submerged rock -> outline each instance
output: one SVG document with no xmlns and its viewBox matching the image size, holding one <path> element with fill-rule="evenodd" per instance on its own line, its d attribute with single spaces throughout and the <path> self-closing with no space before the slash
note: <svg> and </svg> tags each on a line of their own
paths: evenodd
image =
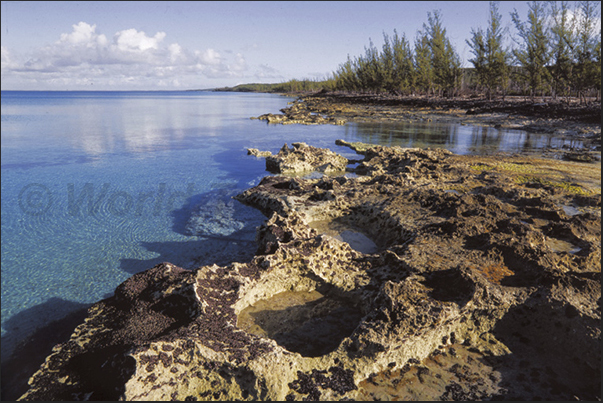
<svg viewBox="0 0 603 403">
<path fill-rule="evenodd" d="M 254 232 L 256 224 L 260 226 L 263 216 L 251 207 L 243 205 L 232 198 L 239 192 L 237 190 L 231 189 L 222 189 L 212 191 L 206 194 L 198 201 L 185 225 L 185 234 L 214 238 L 233 238 L 242 237 L 247 238 L 247 232 Z"/>
<path fill-rule="evenodd" d="M 92 306 L 86 319 L 66 342 L 58 345 L 30 381 L 30 389 L 20 400 L 305 400 L 382 399 L 465 400 L 600 399 L 601 379 L 600 195 L 576 179 L 572 188 L 560 186 L 559 172 L 569 175 L 572 166 L 550 161 L 461 157 L 444 151 L 363 146 L 364 159 L 357 169 L 358 177 L 328 177 L 309 179 L 271 175 L 235 198 L 264 212 L 270 218 L 257 230 L 257 252 L 249 262 L 204 266 L 188 272 L 166 262 L 130 278 L 116 289 L 115 295 Z M 376 245 L 369 253 L 360 252 L 332 233 L 320 233 L 317 228 L 337 229 L 338 225 L 310 225 L 317 222 L 351 225 Z M 551 250 L 546 238 L 563 239 L 581 249 L 573 253 Z M 280 150 L 288 155 L 308 146 Z M 570 215 L 562 206 L 578 206 Z"/>
</svg>

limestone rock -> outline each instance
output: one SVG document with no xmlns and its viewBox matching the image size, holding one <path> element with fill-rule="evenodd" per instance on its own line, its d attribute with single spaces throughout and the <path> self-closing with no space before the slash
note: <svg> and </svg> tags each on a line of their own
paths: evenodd
<svg viewBox="0 0 603 403">
<path fill-rule="evenodd" d="M 30 381 L 30 389 L 20 400 L 370 400 L 383 399 L 464 400 L 601 399 L 601 370 L 600 195 L 550 185 L 563 166 L 554 167 L 549 181 L 518 181 L 514 169 L 544 169 L 550 162 L 467 158 L 436 150 L 371 147 L 363 150 L 364 160 L 355 177 L 325 177 L 314 180 L 271 175 L 235 198 L 262 211 L 269 218 L 257 231 L 258 252 L 249 262 L 204 266 L 188 271 L 165 262 L 130 278 L 116 289 L 115 295 L 92 306 L 86 319 L 66 342 L 58 345 Z M 377 251 L 362 253 L 341 240 L 317 230 L 319 222 L 331 221 L 361 232 L 374 241 Z M 299 143 L 278 153 L 287 156 L 310 148 Z M 580 250 L 562 248 L 553 239 L 577 246 Z M 577 214 L 562 207 L 571 204 L 581 207 Z"/>
<path fill-rule="evenodd" d="M 274 155 L 268 152 L 250 151 L 249 154 L 256 155 L 261 155 L 266 157 L 266 168 L 269 172 L 288 174 L 301 173 L 315 171 L 326 173 L 340 172 L 344 171 L 348 163 L 347 159 L 327 149 L 323 149 L 314 147 L 301 142 L 292 143 L 293 148 L 289 148 L 286 143 L 281 149 L 278 154 Z"/>
<path fill-rule="evenodd" d="M 332 117 L 327 117 L 322 114 L 310 111 L 307 104 L 300 101 L 292 103 L 290 107 L 281 109 L 282 114 L 265 114 L 251 119 L 265 120 L 269 123 L 292 124 L 302 124 L 306 125 L 325 124 L 343 125 L 346 123 L 345 119 Z"/>
<path fill-rule="evenodd" d="M 257 157 L 261 157 L 266 158 L 264 157 L 272 156 L 272 153 L 269 151 L 261 151 L 257 149 L 253 148 L 249 148 L 248 151 L 248 155 L 252 155 Z"/>
</svg>

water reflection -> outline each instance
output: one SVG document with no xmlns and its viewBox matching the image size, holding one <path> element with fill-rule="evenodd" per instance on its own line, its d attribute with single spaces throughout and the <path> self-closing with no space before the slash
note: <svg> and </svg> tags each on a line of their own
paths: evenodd
<svg viewBox="0 0 603 403">
<path fill-rule="evenodd" d="M 345 127 L 346 139 L 387 146 L 414 147 L 423 148 L 427 147 L 447 149 L 457 154 L 486 155 L 500 152 L 515 153 L 519 152 L 528 153 L 547 148 L 561 148 L 565 146 L 582 146 L 581 141 L 569 141 L 546 134 L 531 133 L 524 131 L 481 126 L 467 126 L 454 123 L 420 122 L 377 123 L 359 122 L 361 123 L 348 123 Z"/>
<path fill-rule="evenodd" d="M 155 151 L 203 148 L 211 138 L 218 138 L 235 125 L 240 125 L 260 110 L 266 95 L 254 97 L 236 96 L 229 97 L 211 93 L 195 93 L 187 96 L 180 93 L 142 96 L 136 93 L 100 93 L 89 97 L 78 94 L 45 93 L 45 101 L 28 93 L 16 92 L 3 92 L 2 107 L 2 167 L 23 166 L 34 158 L 36 165 L 55 165 L 60 161 L 72 163 L 85 156 L 87 161 L 99 159 L 108 154 L 136 154 L 136 158 L 145 158 Z M 272 103 L 277 104 L 283 101 L 272 98 Z M 65 156 L 71 157 L 65 161 Z"/>
</svg>

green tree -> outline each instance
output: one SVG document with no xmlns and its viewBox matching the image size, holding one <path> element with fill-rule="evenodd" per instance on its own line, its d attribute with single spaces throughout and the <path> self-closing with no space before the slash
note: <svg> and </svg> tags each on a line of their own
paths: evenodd
<svg viewBox="0 0 603 403">
<path fill-rule="evenodd" d="M 434 71 L 431 61 L 431 52 L 429 44 L 429 39 L 426 33 L 418 30 L 415 42 L 414 55 L 415 87 L 420 91 L 427 94 L 429 96 L 434 90 Z"/>
<path fill-rule="evenodd" d="M 481 28 L 471 30 L 471 41 L 466 41 L 475 57 L 470 59 L 476 71 L 478 83 L 486 88 L 489 101 L 492 96 L 492 92 L 498 88 L 502 89 L 504 97 L 508 85 L 510 68 L 509 64 L 510 52 L 503 47 L 504 37 L 504 30 L 501 24 L 502 17 L 498 11 L 498 3 L 492 1 L 490 4 L 490 14 L 488 26 L 485 33 Z"/>
<path fill-rule="evenodd" d="M 334 74 L 335 88 L 339 90 L 350 91 L 358 91 L 360 87 L 354 63 L 348 54 L 347 61 L 339 65 L 338 69 Z"/>
<path fill-rule="evenodd" d="M 393 47 L 388 35 L 384 32 L 383 35 L 384 39 L 384 43 L 382 48 L 382 52 L 380 56 L 380 72 L 382 84 L 383 89 L 389 92 L 393 92 L 396 91 L 396 84 L 394 80 L 395 60 Z"/>
<path fill-rule="evenodd" d="M 480 28 L 476 29 L 472 28 L 470 40 L 466 40 L 466 42 L 469 46 L 474 56 L 473 58 L 468 60 L 473 64 L 476 75 L 476 79 L 478 86 L 488 88 L 489 84 L 489 80 L 486 51 L 486 44 L 484 31 Z"/>
<path fill-rule="evenodd" d="M 530 90 L 531 99 L 533 100 L 538 91 L 543 92 L 547 87 L 549 77 L 549 73 L 546 67 L 550 59 L 548 35 L 548 30 L 546 24 L 547 13 L 545 4 L 538 1 L 532 1 L 529 5 L 528 16 L 528 20 L 523 23 L 520 19 L 516 9 L 511 14 L 512 19 L 519 35 L 520 41 L 516 41 L 520 47 L 512 52 L 517 60 L 523 68 L 523 74 Z"/>
<path fill-rule="evenodd" d="M 400 37 L 394 28 L 394 34 L 391 45 L 393 53 L 394 63 L 394 68 L 392 74 L 392 80 L 394 84 L 395 91 L 408 92 L 412 90 L 413 88 L 414 69 L 412 52 L 409 43 L 404 35 Z"/>
<path fill-rule="evenodd" d="M 550 69 L 553 87 L 553 95 L 554 99 L 558 95 L 570 95 L 569 88 L 572 76 L 572 72 L 574 65 L 572 58 L 572 50 L 575 46 L 576 38 L 574 31 L 575 23 L 570 17 L 570 9 L 567 1 L 550 1 L 551 6 L 550 11 L 552 19 L 551 33 L 552 61 L 552 65 Z"/>
<path fill-rule="evenodd" d="M 503 93 L 503 100 L 509 84 L 510 72 L 510 64 L 511 54 L 509 50 L 504 47 L 505 31 L 502 27 L 502 17 L 498 10 L 498 2 L 490 2 L 490 16 L 488 28 L 486 32 L 486 41 L 489 81 L 494 88 L 500 88 Z"/>
<path fill-rule="evenodd" d="M 363 91 L 379 91 L 382 87 L 382 73 L 381 64 L 379 58 L 379 52 L 369 37 L 369 48 L 365 47 L 365 52 L 364 56 L 357 57 L 355 60 L 354 66 L 359 83 L 360 89 Z"/>
<path fill-rule="evenodd" d="M 440 94 L 444 91 L 449 95 L 453 94 L 460 84 L 461 73 L 460 68 L 460 59 L 446 35 L 446 31 L 442 24 L 440 12 L 436 10 L 432 13 L 428 11 L 428 24 L 423 24 L 423 28 L 428 38 L 428 45 L 430 49 L 431 59 L 431 63 L 433 70 L 433 81 L 436 89 Z"/>
<path fill-rule="evenodd" d="M 600 3 L 595 1 L 580 1 L 578 10 L 575 14 L 576 34 L 577 36 L 575 45 L 573 49 L 575 68 L 573 78 L 574 86 L 578 92 L 581 104 L 585 101 L 585 91 L 594 87 L 595 82 L 600 81 L 600 62 L 596 62 L 596 52 L 597 40 L 595 37 L 595 30 L 596 22 L 601 13 L 599 11 Z M 600 44 L 600 33 L 598 39 Z"/>
</svg>

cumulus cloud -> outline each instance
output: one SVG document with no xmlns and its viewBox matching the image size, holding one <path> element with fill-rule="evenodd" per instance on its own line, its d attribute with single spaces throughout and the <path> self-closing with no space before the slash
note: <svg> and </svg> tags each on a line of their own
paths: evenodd
<svg viewBox="0 0 603 403">
<path fill-rule="evenodd" d="M 77 24 L 72 26 L 74 30 L 70 33 L 66 34 L 61 34 L 60 39 L 57 43 L 59 44 L 64 43 L 69 43 L 74 45 L 78 45 L 82 44 L 87 47 L 92 47 L 96 45 L 103 46 L 107 45 L 107 38 L 103 35 L 96 34 L 96 25 L 90 25 L 84 22 L 80 22 Z"/>
<path fill-rule="evenodd" d="M 209 48 L 203 52 L 198 52 L 200 51 L 194 52 L 198 58 L 200 63 L 212 66 L 216 66 L 222 64 L 222 56 L 218 52 L 213 49 Z"/>
<path fill-rule="evenodd" d="M 100 83 L 106 86 L 133 85 L 148 86 L 158 85 L 173 86 L 187 85 L 192 86 L 199 82 L 200 75 L 210 78 L 242 77 L 248 68 L 244 57 L 241 53 L 233 54 L 229 52 L 221 53 L 212 48 L 188 51 L 177 43 L 167 43 L 165 32 L 158 32 L 151 35 L 133 28 L 118 31 L 109 39 L 105 35 L 98 32 L 95 24 L 80 22 L 72 26 L 72 32 L 61 34 L 58 40 L 29 54 L 20 56 L 17 61 L 7 47 L 2 46 L 2 78 L 8 82 L 26 81 L 56 85 L 90 85 L 94 83 Z"/>
<path fill-rule="evenodd" d="M 143 52 L 150 49 L 158 49 L 160 42 L 165 38 L 166 34 L 165 32 L 159 32 L 152 37 L 148 37 L 143 31 L 138 31 L 134 29 L 126 29 L 115 34 L 115 42 L 119 51 L 124 51 Z"/>
</svg>

